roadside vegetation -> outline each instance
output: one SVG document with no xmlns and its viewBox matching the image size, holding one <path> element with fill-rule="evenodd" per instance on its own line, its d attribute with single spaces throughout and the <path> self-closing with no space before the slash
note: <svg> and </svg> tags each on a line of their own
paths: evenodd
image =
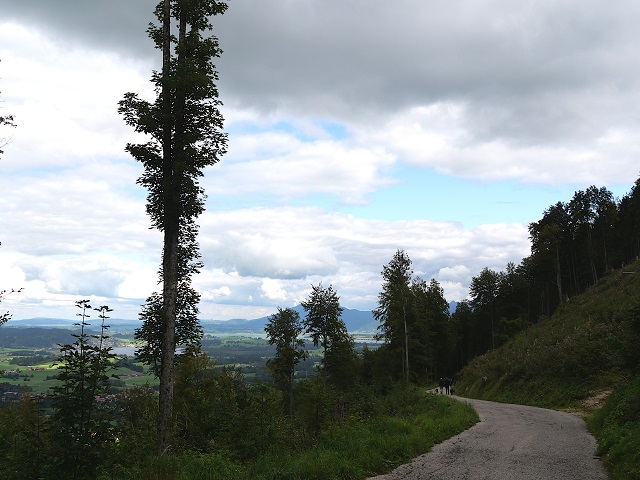
<svg viewBox="0 0 640 480">
<path fill-rule="evenodd" d="M 283 479 L 363 479 L 373 474 L 385 472 L 429 450 L 433 445 L 462 431 L 477 422 L 477 415 L 470 406 L 456 402 L 443 396 L 430 395 L 419 389 L 399 387 L 383 396 L 360 391 L 362 404 L 359 408 L 366 410 L 366 417 L 356 415 L 329 428 L 324 427 L 315 433 L 304 426 L 300 420 L 285 419 L 272 416 L 270 422 L 261 424 L 264 433 L 268 431 L 269 441 L 255 445 L 254 455 L 248 450 L 238 457 L 238 453 L 222 448 L 214 452 L 191 451 L 181 455 L 157 456 L 152 451 L 138 448 L 135 456 L 141 455 L 134 466 L 125 467 L 121 464 L 110 467 L 99 479 L 149 479 L 149 472 L 155 472 L 152 478 L 163 479 Z M 261 425 L 256 421 L 249 430 L 254 435 Z M 255 442 L 258 437 L 248 440 L 246 432 L 239 441 Z M 301 410 L 310 408 L 314 405 L 300 405 Z"/>
</svg>

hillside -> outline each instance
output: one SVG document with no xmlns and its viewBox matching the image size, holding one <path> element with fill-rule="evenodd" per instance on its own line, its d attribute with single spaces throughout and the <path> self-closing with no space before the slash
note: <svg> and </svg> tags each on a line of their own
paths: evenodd
<svg viewBox="0 0 640 480">
<path fill-rule="evenodd" d="M 597 392 L 611 389 L 637 371 L 640 354 L 640 326 L 638 320 L 640 305 L 640 260 L 621 269 L 613 272 L 583 294 L 574 297 L 559 307 L 552 317 L 542 320 L 509 341 L 502 347 L 474 359 L 460 374 L 458 388 L 460 394 L 481 398 L 545 406 L 565 406 L 576 405 Z"/>
</svg>

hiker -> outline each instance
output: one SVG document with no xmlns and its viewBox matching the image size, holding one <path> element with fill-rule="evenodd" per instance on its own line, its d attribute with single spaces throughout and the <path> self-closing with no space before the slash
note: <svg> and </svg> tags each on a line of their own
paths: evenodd
<svg viewBox="0 0 640 480">
<path fill-rule="evenodd" d="M 439 392 L 443 393 L 444 395 L 445 391 L 444 389 L 445 387 L 445 383 L 442 377 L 440 377 L 439 382 Z"/>
</svg>

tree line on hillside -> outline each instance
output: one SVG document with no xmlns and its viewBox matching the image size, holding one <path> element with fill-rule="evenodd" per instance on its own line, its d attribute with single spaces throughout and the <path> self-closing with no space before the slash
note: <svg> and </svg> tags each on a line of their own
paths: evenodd
<svg viewBox="0 0 640 480">
<path fill-rule="evenodd" d="M 592 186 L 583 191 L 577 191 L 568 202 L 558 202 L 545 210 L 541 219 L 529 225 L 531 254 L 518 264 L 508 263 L 504 271 L 496 271 L 486 267 L 471 280 L 469 301 L 459 303 L 451 319 L 457 334 L 456 359 L 455 366 L 458 370 L 474 357 L 500 345 L 527 326 L 552 315 L 558 306 L 592 286 L 614 269 L 621 268 L 640 256 L 640 178 L 626 195 L 616 200 L 607 188 Z"/>
<path fill-rule="evenodd" d="M 378 337 L 383 343 L 376 351 L 365 349 L 363 356 L 363 367 L 376 382 L 385 377 L 390 381 L 428 383 L 444 376 L 453 376 L 473 358 L 499 346 L 528 326 L 552 315 L 558 306 L 596 283 L 615 268 L 620 268 L 640 256 L 640 178 L 622 199 L 614 199 L 609 189 L 592 186 L 583 191 L 577 191 L 571 200 L 554 204 L 543 212 L 541 219 L 529 225 L 531 254 L 518 264 L 508 263 L 504 271 L 496 271 L 486 267 L 471 279 L 468 299 L 459 303 L 451 316 L 441 287 L 435 279 L 428 281 L 413 275 L 411 259 L 405 251 L 399 249 L 382 271 L 383 282 L 374 316 L 380 323 Z"/>
</svg>

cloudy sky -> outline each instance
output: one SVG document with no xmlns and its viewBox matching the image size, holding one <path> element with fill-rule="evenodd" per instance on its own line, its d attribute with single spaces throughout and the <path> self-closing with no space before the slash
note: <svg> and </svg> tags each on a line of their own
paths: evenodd
<svg viewBox="0 0 640 480">
<path fill-rule="evenodd" d="M 273 313 L 276 306 L 293 306 L 308 295 L 311 283 L 333 284 L 346 308 L 374 309 L 381 282 L 380 272 L 398 248 L 408 251 L 417 276 L 439 280 L 449 301 L 467 298 L 469 281 L 485 266 L 498 270 L 529 255 L 527 224 L 540 218 L 544 209 L 591 185 L 608 187 L 618 198 L 625 194 L 639 175 L 640 106 L 640 3 L 634 1 L 546 0 L 515 2 L 508 0 L 233 0 L 227 13 L 214 22 L 224 53 L 217 63 L 229 149 L 221 163 L 207 170 L 202 183 L 209 197 L 201 219 L 200 243 L 205 267 L 194 283 L 202 295 L 202 319 L 251 318 Z M 67 317 L 75 314 L 74 301 L 84 298 L 112 306 L 114 318 L 136 318 L 141 303 L 156 287 L 162 240 L 145 215 L 145 191 L 135 184 L 143 169 L 124 152 L 125 143 L 138 140 L 117 114 L 117 103 L 129 90 L 152 100 L 150 71 L 160 68 L 160 57 L 145 34 L 156 1 L 0 0 L 0 114 L 14 114 L 18 128 L 0 131 L 0 139 L 12 135 L 0 163 L 0 289 L 24 287 L 1 305 L 18 319 L 40 316 Z"/>
</svg>

